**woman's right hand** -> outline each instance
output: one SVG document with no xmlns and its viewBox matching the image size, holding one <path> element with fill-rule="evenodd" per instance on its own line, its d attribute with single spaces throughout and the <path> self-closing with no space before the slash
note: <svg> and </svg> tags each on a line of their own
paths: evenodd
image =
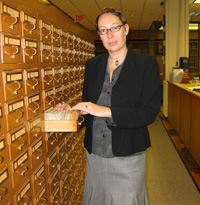
<svg viewBox="0 0 200 205">
<path fill-rule="evenodd" d="M 65 113 L 71 110 L 71 109 L 70 105 L 64 102 L 62 102 L 57 104 L 56 104 L 54 108 L 54 109 L 59 110 L 63 110 Z"/>
</svg>

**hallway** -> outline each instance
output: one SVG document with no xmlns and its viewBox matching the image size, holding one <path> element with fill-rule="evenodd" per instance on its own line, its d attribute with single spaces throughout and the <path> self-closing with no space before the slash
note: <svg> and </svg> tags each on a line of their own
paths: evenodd
<svg viewBox="0 0 200 205">
<path fill-rule="evenodd" d="M 200 205 L 200 194 L 192 179 L 169 137 L 169 136 L 159 117 L 157 117 L 156 121 L 151 125 L 149 127 L 150 135 L 152 146 L 147 153 L 147 187 L 149 200 L 149 204 L 152 205 Z"/>
</svg>

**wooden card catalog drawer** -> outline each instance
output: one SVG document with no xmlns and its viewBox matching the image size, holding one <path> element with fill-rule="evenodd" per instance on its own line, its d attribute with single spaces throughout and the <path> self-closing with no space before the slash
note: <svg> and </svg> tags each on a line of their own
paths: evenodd
<svg viewBox="0 0 200 205">
<path fill-rule="evenodd" d="M 4 97 L 5 101 L 11 100 L 19 97 L 24 95 L 24 90 L 23 73 L 21 71 L 15 70 L 13 71 L 3 71 L 4 93 Z"/>
<path fill-rule="evenodd" d="M 60 191 L 59 188 L 59 186 L 57 187 L 56 188 L 50 197 L 50 202 L 53 204 L 60 204 L 61 203 L 61 199 L 59 191 Z"/>
<path fill-rule="evenodd" d="M 16 188 L 26 180 L 29 174 L 31 169 L 30 166 L 30 161 L 28 155 L 28 151 L 25 151 L 24 153 L 19 156 L 14 160 L 11 163 L 11 169 L 13 181 L 13 186 L 14 190 Z"/>
<path fill-rule="evenodd" d="M 40 42 L 40 49 L 41 55 L 41 59 L 40 59 L 42 63 L 51 63 L 52 61 L 52 49 L 51 44 L 45 43 L 44 42 Z"/>
<path fill-rule="evenodd" d="M 10 186 L 10 182 L 11 180 L 9 175 L 8 170 L 7 168 L 4 168 L 0 170 L 0 204 L 6 204 L 11 201 L 10 197 L 12 196 L 10 195 L 9 191 L 11 187 Z"/>
<path fill-rule="evenodd" d="M 64 156 L 58 165 L 59 174 L 59 178 L 61 178 L 64 174 L 65 173 L 66 173 L 68 169 L 66 163 L 66 157 Z"/>
<path fill-rule="evenodd" d="M 62 84 L 62 71 L 61 67 L 54 67 L 53 70 L 54 84 L 54 86 L 61 84 Z"/>
<path fill-rule="evenodd" d="M 80 41 L 81 41 L 80 37 L 75 37 L 74 44 L 74 48 L 78 50 L 80 49 Z"/>
<path fill-rule="evenodd" d="M 38 190 L 40 190 L 42 186 L 46 185 L 46 177 L 45 166 L 43 162 L 41 166 L 40 164 L 34 173 L 33 172 L 31 179 L 32 177 L 33 190 L 33 194 L 36 195 L 38 194 Z"/>
<path fill-rule="evenodd" d="M 70 76 L 69 80 L 71 81 L 74 81 L 75 79 L 75 73 L 76 67 L 73 65 L 72 64 L 69 68 L 69 78 Z"/>
<path fill-rule="evenodd" d="M 21 63 L 21 39 L 17 37 L 6 35 L 2 35 L 2 62 L 5 63 Z"/>
<path fill-rule="evenodd" d="M 80 68 L 80 78 L 82 78 L 83 80 L 85 73 L 85 68 L 86 67 L 82 66 Z"/>
<path fill-rule="evenodd" d="M 70 50 L 66 47 L 61 47 L 61 62 L 63 63 L 67 63 L 68 61 L 68 52 Z"/>
<path fill-rule="evenodd" d="M 40 114 L 41 106 L 40 98 L 40 94 L 38 93 L 34 93 L 36 94 L 32 94 L 25 97 L 26 111 L 28 121 L 29 120 L 39 114 Z"/>
<path fill-rule="evenodd" d="M 60 45 L 61 30 L 60 29 L 55 27 L 56 26 L 51 25 L 52 37 L 52 43 L 55 44 Z"/>
<path fill-rule="evenodd" d="M 37 37 L 38 28 L 37 27 L 37 18 L 28 14 L 27 14 L 23 12 L 22 15 L 22 35 L 29 38 L 36 39 Z"/>
<path fill-rule="evenodd" d="M 67 66 L 63 66 L 62 68 L 63 82 L 64 83 L 70 82 L 69 81 L 69 67 Z"/>
<path fill-rule="evenodd" d="M 15 34 L 20 34 L 20 27 L 21 29 L 20 20 L 20 14 L 19 10 L 11 7 L 3 3 L 1 3 L 1 31 L 8 33 Z"/>
<path fill-rule="evenodd" d="M 39 71 L 36 67 L 35 69 L 25 69 L 25 93 L 26 95 L 32 93 L 39 91 Z"/>
<path fill-rule="evenodd" d="M 50 196 L 52 193 L 59 184 L 60 179 L 59 178 L 58 171 L 57 167 L 52 173 L 48 179 L 49 186 L 50 190 L 49 188 Z"/>
<path fill-rule="evenodd" d="M 75 35 L 71 34 L 69 34 L 68 41 L 68 47 L 72 49 L 74 48 L 74 41 L 76 37 Z"/>
<path fill-rule="evenodd" d="M 9 159 L 8 150 L 5 140 L 4 136 L 0 136 L 0 168 L 4 167 L 8 161 Z"/>
<path fill-rule="evenodd" d="M 67 48 L 68 44 L 69 33 L 62 30 L 61 31 L 61 44 L 62 46 L 66 46 Z"/>
<path fill-rule="evenodd" d="M 3 111 L 1 105 L 0 108 L 0 137 L 3 133 Z"/>
<path fill-rule="evenodd" d="M 60 46 L 52 45 L 52 62 L 55 63 L 60 63 L 61 61 L 61 47 Z"/>
<path fill-rule="evenodd" d="M 14 196 L 14 200 L 16 205 L 28 204 L 32 204 L 33 203 L 32 199 L 33 201 L 33 195 L 32 191 L 31 182 L 29 181 L 27 181 Z"/>
<path fill-rule="evenodd" d="M 51 33 L 52 33 L 51 29 L 51 25 L 41 20 L 39 20 L 40 35 L 40 39 L 41 41 L 45 41 L 51 43 Z"/>
<path fill-rule="evenodd" d="M 60 160 L 64 158 L 62 157 L 64 157 L 66 153 L 65 148 L 65 141 L 63 138 L 59 144 L 58 144 L 56 148 L 57 152 L 57 158 L 59 163 L 62 161 Z"/>
<path fill-rule="evenodd" d="M 29 146 L 29 150 L 31 165 L 32 170 L 35 167 L 44 160 L 44 151 L 43 140 L 41 137 L 39 140 L 38 138 L 38 142 L 37 140 L 30 148 Z"/>
<path fill-rule="evenodd" d="M 68 83 L 66 83 L 62 85 L 63 87 L 63 100 L 65 101 L 69 99 L 70 97 L 70 91 L 71 85 Z"/>
<path fill-rule="evenodd" d="M 23 56 L 23 62 L 26 63 L 37 63 L 38 57 L 38 48 L 37 41 L 26 39 L 23 38 L 22 40 L 23 46 L 23 51 L 24 49 Z"/>
<path fill-rule="evenodd" d="M 52 132 L 48 132 L 50 133 L 45 133 L 45 138 L 46 148 L 46 152 L 50 152 L 55 149 L 55 148 L 57 145 L 58 141 L 56 135 L 56 133 Z"/>
<path fill-rule="evenodd" d="M 47 186 L 43 186 L 38 192 L 38 193 L 35 197 L 33 201 L 34 203 L 34 205 L 45 205 L 49 204 L 48 197 L 49 199 L 48 194 Z"/>
<path fill-rule="evenodd" d="M 7 117 L 6 115 L 7 126 L 7 130 L 11 131 L 10 130 L 15 128 L 25 122 L 25 114 L 26 116 L 25 109 L 24 100 L 23 98 L 7 102 L 5 105 L 6 111 Z"/>
<path fill-rule="evenodd" d="M 50 107 L 54 107 L 55 103 L 53 102 L 55 102 L 54 95 L 53 87 L 52 89 L 44 90 L 42 92 L 43 96 L 44 110 L 46 110 L 50 108 Z"/>
<path fill-rule="evenodd" d="M 39 115 L 35 117 L 28 121 L 29 137 L 29 144 L 31 144 L 36 140 L 43 136 L 42 130 L 40 126 L 41 118 Z"/>
<path fill-rule="evenodd" d="M 25 126 L 24 125 L 15 129 L 10 132 L 7 133 L 7 137 L 10 148 L 10 151 L 11 159 L 13 159 L 17 156 L 23 153 L 27 148 L 29 143 L 28 140 L 28 134 Z"/>
<path fill-rule="evenodd" d="M 56 149 L 55 149 L 47 156 L 46 161 L 46 162 L 48 169 L 48 171 L 47 169 L 49 175 L 51 175 L 57 167 L 58 164 L 57 155 Z"/>
<path fill-rule="evenodd" d="M 80 64 L 80 51 L 76 50 L 75 49 L 75 53 L 74 60 L 75 64 L 78 65 Z"/>
<path fill-rule="evenodd" d="M 68 52 L 68 65 L 73 65 L 75 62 L 75 49 L 69 49 Z"/>
<path fill-rule="evenodd" d="M 50 88 L 54 87 L 53 86 L 53 71 L 51 67 L 46 67 L 48 68 L 42 68 L 41 72 L 42 78 L 42 87 L 44 90 Z"/>
<path fill-rule="evenodd" d="M 62 100 L 63 102 L 63 95 L 62 90 L 62 86 L 61 85 L 59 86 L 54 87 L 54 93 L 55 105 L 61 102 Z"/>
</svg>

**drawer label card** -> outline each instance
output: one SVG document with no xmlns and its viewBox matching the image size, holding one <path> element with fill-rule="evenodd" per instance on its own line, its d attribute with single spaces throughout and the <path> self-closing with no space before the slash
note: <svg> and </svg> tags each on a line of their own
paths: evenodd
<svg viewBox="0 0 200 205">
<path fill-rule="evenodd" d="M 1 173 L 0 174 L 0 184 L 8 178 L 8 170 L 7 169 Z"/>
<path fill-rule="evenodd" d="M 42 197 L 46 192 L 46 186 L 44 186 L 44 187 L 41 191 L 36 199 L 37 203 L 39 202 Z"/>
<path fill-rule="evenodd" d="M 15 73 L 11 74 L 6 74 L 6 82 L 17 81 L 19 81 L 23 79 L 22 74 L 23 73 Z"/>
<path fill-rule="evenodd" d="M 11 142 L 13 142 L 17 139 L 22 136 L 26 133 L 26 130 L 24 126 L 23 128 L 19 130 L 12 134 L 11 134 L 10 138 L 11 136 Z"/>
<path fill-rule="evenodd" d="M 34 175 L 34 180 L 36 181 L 39 176 L 41 176 L 45 169 L 44 165 L 42 165 L 42 166 Z"/>
<path fill-rule="evenodd" d="M 39 77 L 39 71 L 30 71 L 32 72 L 28 72 L 28 79 L 33 78 L 35 78 Z"/>
<path fill-rule="evenodd" d="M 9 104 L 8 109 L 8 113 L 9 113 L 18 109 L 24 107 L 24 101 L 23 100 L 12 104 Z"/>
<path fill-rule="evenodd" d="M 53 88 L 52 90 L 46 91 L 45 92 L 45 97 L 47 97 L 53 95 Z"/>
<path fill-rule="evenodd" d="M 52 75 L 53 73 L 53 71 L 51 70 L 45 70 L 44 72 L 44 76 Z"/>
<path fill-rule="evenodd" d="M 56 156 L 57 154 L 55 150 L 54 152 L 49 158 L 50 163 Z"/>
<path fill-rule="evenodd" d="M 36 19 L 26 14 L 24 16 L 24 20 L 34 24 L 36 24 Z"/>
<path fill-rule="evenodd" d="M 32 128 L 39 124 L 41 122 L 41 118 L 40 117 L 36 119 L 30 123 L 30 127 Z"/>
<path fill-rule="evenodd" d="M 2 116 L 2 107 L 0 107 L 0 119 Z"/>
<path fill-rule="evenodd" d="M 3 12 L 6 13 L 7 13 L 13 16 L 18 17 L 19 17 L 19 11 L 16 10 L 5 5 L 3 5 Z"/>
<path fill-rule="evenodd" d="M 25 45 L 26 43 L 26 47 L 37 48 L 37 42 L 31 41 L 27 41 L 27 39 Z"/>
<path fill-rule="evenodd" d="M 43 145 L 43 141 L 41 139 L 39 142 L 35 144 L 32 148 L 32 153 L 33 153 L 39 148 Z"/>
<path fill-rule="evenodd" d="M 42 25 L 42 27 L 48 30 L 51 30 L 51 26 L 48 24 L 43 22 Z"/>
<path fill-rule="evenodd" d="M 7 37 L 5 37 L 4 40 L 5 44 L 11 45 L 20 46 L 20 39 L 13 38 Z"/>
<path fill-rule="evenodd" d="M 34 96 L 28 97 L 28 103 L 31 104 L 32 103 L 40 100 L 40 98 L 39 94 Z"/>
<path fill-rule="evenodd" d="M 28 153 L 27 152 L 25 153 L 13 163 L 13 167 L 15 171 L 22 163 L 28 159 Z"/>
<path fill-rule="evenodd" d="M 5 140 L 3 138 L 0 142 L 0 151 L 4 149 L 5 147 Z"/>
<path fill-rule="evenodd" d="M 30 180 L 20 192 L 17 196 L 17 202 L 19 202 L 23 197 L 30 189 L 31 187 L 31 185 Z"/>
</svg>

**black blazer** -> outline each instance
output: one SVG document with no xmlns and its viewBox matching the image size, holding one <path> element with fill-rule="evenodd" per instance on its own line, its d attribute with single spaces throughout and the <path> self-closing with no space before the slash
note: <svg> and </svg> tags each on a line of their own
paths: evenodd
<svg viewBox="0 0 200 205">
<path fill-rule="evenodd" d="M 151 145 L 147 126 L 155 120 L 157 115 L 160 110 L 160 101 L 161 87 L 160 76 L 156 59 L 150 56 L 136 53 L 130 48 L 128 48 L 128 52 L 118 79 L 112 90 L 111 101 L 111 109 L 112 117 L 115 123 L 115 127 L 107 122 L 107 126 L 112 130 L 112 148 L 114 156 L 126 156 L 146 150 Z M 86 102 L 88 101 L 96 103 L 100 95 L 104 80 L 108 59 L 108 53 L 94 57 L 88 60 L 86 64 L 83 94 L 83 101 Z M 85 147 L 90 154 L 92 150 L 92 138 L 93 116 L 88 114 L 85 118 L 86 129 L 84 143 Z"/>
</svg>

